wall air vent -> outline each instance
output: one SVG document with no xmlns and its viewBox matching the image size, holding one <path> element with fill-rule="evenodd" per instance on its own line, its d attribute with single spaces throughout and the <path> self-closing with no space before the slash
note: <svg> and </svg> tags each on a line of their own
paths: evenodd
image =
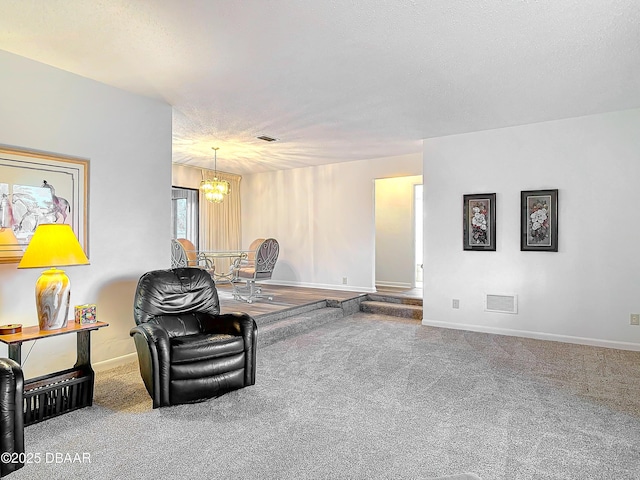
<svg viewBox="0 0 640 480">
<path fill-rule="evenodd" d="M 267 142 L 273 142 L 279 140 L 276 138 L 264 135 L 261 135 L 256 137 L 256 138 Z"/>
<path fill-rule="evenodd" d="M 517 295 L 507 295 L 485 294 L 485 311 L 490 312 L 518 314 Z"/>
</svg>

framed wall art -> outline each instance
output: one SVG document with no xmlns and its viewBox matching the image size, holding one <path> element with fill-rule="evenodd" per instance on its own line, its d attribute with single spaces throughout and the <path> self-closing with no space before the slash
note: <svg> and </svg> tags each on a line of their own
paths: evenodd
<svg viewBox="0 0 640 480">
<path fill-rule="evenodd" d="M 521 191 L 521 251 L 541 251 L 558 252 L 558 189 L 550 190 Z"/>
<path fill-rule="evenodd" d="M 65 223 L 71 226 L 88 257 L 88 195 L 89 161 L 84 159 L 40 152 L 31 151 L 0 146 L 0 263 L 18 263 L 38 224 L 47 223 Z"/>
<path fill-rule="evenodd" d="M 471 194 L 463 195 L 463 250 L 492 251 L 496 250 L 496 193 L 486 193 L 484 194 Z"/>
</svg>

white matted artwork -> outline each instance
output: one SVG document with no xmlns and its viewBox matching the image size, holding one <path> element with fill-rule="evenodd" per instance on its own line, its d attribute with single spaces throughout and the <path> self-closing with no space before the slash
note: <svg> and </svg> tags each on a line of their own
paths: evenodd
<svg viewBox="0 0 640 480">
<path fill-rule="evenodd" d="M 15 240 L 7 241 L 5 236 L 4 243 L 0 244 L 0 263 L 19 261 L 20 257 L 14 254 L 17 249 L 24 251 L 39 224 L 48 223 L 63 223 L 71 226 L 88 257 L 88 179 L 89 161 L 84 159 L 40 152 L 0 147 L 0 229 L 11 231 Z"/>
</svg>

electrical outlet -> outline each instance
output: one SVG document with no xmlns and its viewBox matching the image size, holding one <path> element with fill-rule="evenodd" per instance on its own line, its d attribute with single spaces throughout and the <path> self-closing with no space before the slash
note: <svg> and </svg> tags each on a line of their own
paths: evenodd
<svg viewBox="0 0 640 480">
<path fill-rule="evenodd" d="M 636 325 L 636 326 L 640 325 L 640 314 L 631 314 L 630 317 L 630 325 Z"/>
<path fill-rule="evenodd" d="M 452 302 L 452 308 L 455 309 L 459 309 L 460 307 L 460 300 L 458 299 L 453 299 Z"/>
<path fill-rule="evenodd" d="M 347 285 L 348 281 L 347 277 L 343 277 L 342 279 L 342 283 L 343 285 Z"/>
</svg>

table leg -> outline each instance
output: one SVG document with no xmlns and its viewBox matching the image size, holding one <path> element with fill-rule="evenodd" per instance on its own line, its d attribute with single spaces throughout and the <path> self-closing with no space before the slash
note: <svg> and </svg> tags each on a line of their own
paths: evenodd
<svg viewBox="0 0 640 480">
<path fill-rule="evenodd" d="M 86 394 L 83 406 L 91 406 L 93 402 L 94 383 L 95 375 L 91 366 L 90 347 L 90 330 L 77 332 L 77 361 L 73 368 L 82 368 L 85 377 L 89 378 Z"/>
<path fill-rule="evenodd" d="M 231 284 L 238 279 L 237 272 L 240 267 L 242 259 L 246 258 L 248 256 L 245 254 L 240 254 L 239 256 L 233 257 L 231 264 L 227 273 L 214 273 L 214 277 L 217 282 L 228 282 Z"/>
<path fill-rule="evenodd" d="M 12 343 L 8 345 L 8 354 L 9 358 L 15 361 L 19 364 L 21 364 L 21 348 L 22 344 L 23 343 L 20 342 L 16 343 Z"/>
<path fill-rule="evenodd" d="M 77 331 L 77 359 L 76 363 L 74 367 L 90 367 L 90 330 L 83 331 Z"/>
</svg>

